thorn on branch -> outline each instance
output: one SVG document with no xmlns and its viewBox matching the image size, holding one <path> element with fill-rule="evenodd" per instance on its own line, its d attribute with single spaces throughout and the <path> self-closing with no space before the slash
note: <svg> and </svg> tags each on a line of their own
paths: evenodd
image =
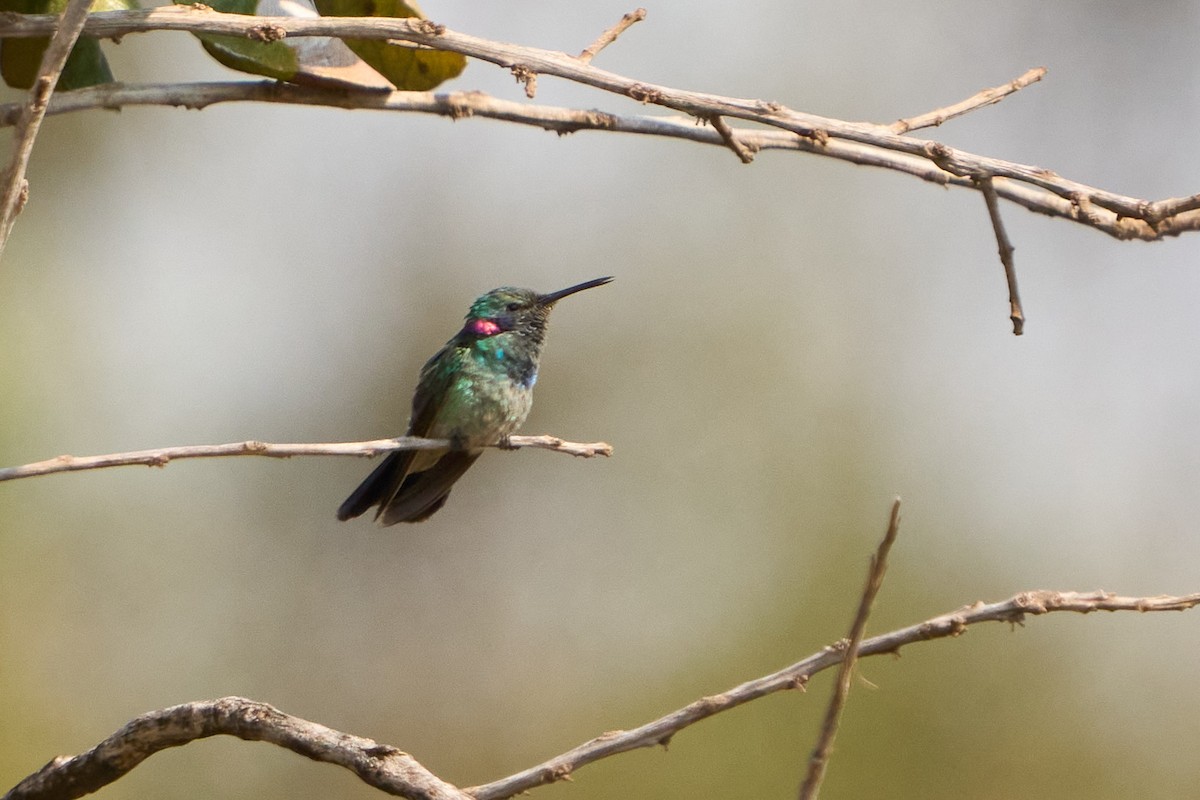
<svg viewBox="0 0 1200 800">
<path fill-rule="evenodd" d="M 282 28 L 268 24 L 261 24 L 253 27 L 247 30 L 246 35 L 251 40 L 264 43 L 272 43 L 283 39 L 287 37 L 287 32 Z"/>
<path fill-rule="evenodd" d="M 830 134 L 825 129 L 814 129 L 805 137 L 816 145 L 821 148 L 825 148 L 828 144 L 830 140 Z"/>
<path fill-rule="evenodd" d="M 571 769 L 569 765 L 557 765 L 546 770 L 545 783 L 552 783 L 560 781 L 571 781 Z"/>
<path fill-rule="evenodd" d="M 526 97 L 529 99 L 534 99 L 536 95 L 537 83 L 537 74 L 527 66 L 518 64 L 511 67 L 511 71 L 517 82 L 524 84 Z"/>
<path fill-rule="evenodd" d="M 444 35 L 447 29 L 445 25 L 439 24 L 427 19 L 409 18 L 409 20 L 419 33 L 430 36 L 440 36 Z"/>
<path fill-rule="evenodd" d="M 442 103 L 446 114 L 451 120 L 456 120 L 470 117 L 474 115 L 473 103 L 481 97 L 487 97 L 481 92 L 475 90 L 466 92 L 458 92 L 437 95 L 437 99 Z"/>
<path fill-rule="evenodd" d="M 961 176 L 962 173 L 954 168 L 953 161 L 953 150 L 945 144 L 930 141 L 923 146 L 923 150 L 928 159 L 941 169 L 952 174 Z"/>
<path fill-rule="evenodd" d="M 627 92 L 628 96 L 638 102 L 645 104 L 656 104 L 660 102 L 662 98 L 661 92 L 653 87 L 638 83 L 628 88 Z"/>
</svg>

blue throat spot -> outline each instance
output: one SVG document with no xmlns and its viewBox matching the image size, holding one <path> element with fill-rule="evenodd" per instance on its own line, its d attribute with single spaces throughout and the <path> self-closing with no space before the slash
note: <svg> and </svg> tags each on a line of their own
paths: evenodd
<svg viewBox="0 0 1200 800">
<path fill-rule="evenodd" d="M 504 349 L 498 349 L 494 352 L 497 359 L 503 359 L 505 354 Z"/>
</svg>

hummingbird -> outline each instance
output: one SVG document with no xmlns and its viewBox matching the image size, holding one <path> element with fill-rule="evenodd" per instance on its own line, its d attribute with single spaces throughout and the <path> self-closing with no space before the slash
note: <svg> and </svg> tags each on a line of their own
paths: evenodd
<svg viewBox="0 0 1200 800">
<path fill-rule="evenodd" d="M 357 517 L 373 506 L 378 506 L 375 519 L 383 525 L 426 520 L 444 505 L 452 487 L 481 454 L 485 446 L 501 443 L 519 428 L 529 414 L 550 312 L 559 300 L 575 293 L 609 283 L 613 277 L 602 277 L 546 294 L 516 287 L 499 287 L 477 298 L 468 311 L 462 328 L 422 368 L 413 400 L 407 436 L 451 440 L 451 448 L 438 450 L 398 450 L 389 454 L 338 508 L 337 517 L 342 521 Z"/>
</svg>

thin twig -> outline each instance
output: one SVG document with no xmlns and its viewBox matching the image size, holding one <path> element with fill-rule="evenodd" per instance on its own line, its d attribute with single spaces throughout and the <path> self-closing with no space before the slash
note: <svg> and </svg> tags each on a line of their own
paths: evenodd
<svg viewBox="0 0 1200 800">
<path fill-rule="evenodd" d="M 28 197 L 26 174 L 34 143 L 52 95 L 69 56 L 86 22 L 91 0 L 70 0 L 56 21 L 56 29 L 44 53 L 38 72 L 16 124 L 14 132 L 15 145 L 3 179 L 3 190 L 0 196 L 0 254 L 2 254 L 17 216 L 21 211 Z"/>
<path fill-rule="evenodd" d="M 903 134 L 922 128 L 939 126 L 949 120 L 983 107 L 997 103 L 1009 95 L 1039 81 L 1045 76 L 1047 71 L 1045 67 L 1037 67 L 1029 70 L 1014 80 L 1000 86 L 985 89 L 958 103 L 912 117 L 899 120 L 889 126 L 890 130 L 897 134 Z"/>
<path fill-rule="evenodd" d="M 572 772 L 587 764 L 628 750 L 665 744 L 677 732 L 701 720 L 771 693 L 804 686 L 812 675 L 840 663 L 846 652 L 832 645 L 778 672 L 743 684 L 721 694 L 703 698 L 632 731 L 611 731 L 544 763 L 489 784 L 460 790 L 432 775 L 411 756 L 395 748 L 282 713 L 268 705 L 237 697 L 186 704 L 154 712 L 133 720 L 91 750 L 75 757 L 57 757 L 5 794 L 3 800 L 71 800 L 116 781 L 154 753 L 212 735 L 227 734 L 248 740 L 269 742 L 317 760 L 342 766 L 356 773 L 365 782 L 384 791 L 409 798 L 467 800 L 502 800 L 541 785 L 569 778 Z M 965 634 L 970 625 L 991 621 L 1020 625 L 1027 616 L 1062 611 L 1085 613 L 1097 611 L 1183 611 L 1200 605 L 1200 593 L 1182 596 L 1122 597 L 1103 592 L 1032 591 L 992 604 L 977 603 L 914 625 L 864 640 L 858 654 L 862 657 L 892 653 L 909 644 Z"/>
<path fill-rule="evenodd" d="M 1025 318 L 1020 300 L 1013 258 L 1014 249 L 1007 235 L 1000 213 L 996 189 L 991 176 L 984 176 L 976 180 L 983 195 L 997 242 L 999 255 L 1004 269 L 1009 293 L 1010 313 L 1014 335 L 1022 335 Z"/>
<path fill-rule="evenodd" d="M 588 64 L 602 50 L 613 42 L 632 25 L 646 18 L 647 13 L 645 8 L 639 8 L 634 11 L 625 14 L 619 22 L 604 32 L 590 45 L 581 52 L 576 58 L 583 63 Z"/>
<path fill-rule="evenodd" d="M 738 139 L 737 135 L 722 116 L 716 114 L 710 118 L 710 122 L 726 144 L 744 164 L 750 164 L 754 159 L 754 154 Z"/>
<path fill-rule="evenodd" d="M 658 719 L 628 731 L 611 731 L 540 764 L 495 782 L 465 789 L 478 800 L 501 800 L 544 784 L 565 779 L 582 766 L 622 752 L 665 744 L 679 731 L 706 718 L 772 693 L 805 686 L 812 675 L 840 663 L 845 650 L 831 646 L 775 673 L 742 684 L 723 693 L 702 698 Z M 994 604 L 977 603 L 909 627 L 866 639 L 859 650 L 859 657 L 898 653 L 901 647 L 918 642 L 963 635 L 970 625 L 991 621 L 1019 624 L 1029 615 L 1040 615 L 1057 611 L 1088 613 L 1095 611 L 1152 611 L 1185 610 L 1200 605 L 1200 593 L 1177 597 L 1120 597 L 1104 592 L 1081 593 L 1048 591 L 1031 591 Z"/>
<path fill-rule="evenodd" d="M 252 440 L 224 444 L 177 446 L 93 456 L 61 455 L 55 458 L 19 466 L 0 468 L 0 482 L 49 474 L 134 465 L 162 467 L 177 459 L 243 456 L 259 456 L 275 458 L 289 458 L 299 456 L 342 456 L 373 457 L 381 453 L 409 449 L 446 449 L 453 445 L 449 440 L 412 437 L 341 443 L 270 443 Z M 504 442 L 498 442 L 492 446 L 505 449 L 537 448 L 557 451 L 580 457 L 611 456 L 613 447 L 605 442 L 580 443 L 567 441 L 548 435 L 512 435 Z"/>
<path fill-rule="evenodd" d="M 844 656 L 839 667 L 834 687 L 817 741 L 809 758 L 807 772 L 799 792 L 799 800 L 814 800 L 818 795 L 828 762 L 829 754 L 838 729 L 843 708 L 849 693 L 853 670 L 857 660 L 867 621 L 875 598 L 880 590 L 886 571 L 888 554 L 899 532 L 899 515 L 901 502 L 898 496 L 894 501 L 885 535 L 871 561 L 866 582 L 851 629 Z"/>
</svg>

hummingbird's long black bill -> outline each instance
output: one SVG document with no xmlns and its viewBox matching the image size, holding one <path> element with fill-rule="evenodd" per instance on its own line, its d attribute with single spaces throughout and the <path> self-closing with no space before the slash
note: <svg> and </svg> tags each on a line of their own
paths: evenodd
<svg viewBox="0 0 1200 800">
<path fill-rule="evenodd" d="M 539 305 L 550 305 L 567 296 L 584 290 L 600 286 L 608 283 L 615 279 L 611 276 L 591 280 L 551 293 L 537 296 Z"/>
</svg>

